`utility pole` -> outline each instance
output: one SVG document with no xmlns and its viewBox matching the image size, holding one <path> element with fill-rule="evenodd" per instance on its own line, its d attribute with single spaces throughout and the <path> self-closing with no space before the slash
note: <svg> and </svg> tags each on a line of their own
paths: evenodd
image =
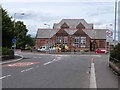
<svg viewBox="0 0 120 90">
<path fill-rule="evenodd" d="M 48 45 L 49 51 L 50 54 L 50 44 L 51 46 L 50 41 L 50 31 L 49 29 L 49 34 L 48 43 L 49 47 Z M 47 25 L 49 28 L 50 30 L 50 24 L 46 24 L 46 23 L 43 25 Z"/>
<path fill-rule="evenodd" d="M 115 23 L 114 28 L 114 41 L 116 41 L 116 25 L 117 13 L 117 0 L 115 2 L 115 20 L 114 25 Z"/>
<path fill-rule="evenodd" d="M 14 42 L 14 52 L 15 54 L 16 44 L 16 40 L 15 29 L 14 31 L 14 35 L 15 35 L 12 41 Z M 15 24 L 16 18 L 16 14 L 24 15 L 24 13 L 14 13 L 14 17 L 13 15 L 14 19 L 14 30 L 16 26 Z"/>
</svg>

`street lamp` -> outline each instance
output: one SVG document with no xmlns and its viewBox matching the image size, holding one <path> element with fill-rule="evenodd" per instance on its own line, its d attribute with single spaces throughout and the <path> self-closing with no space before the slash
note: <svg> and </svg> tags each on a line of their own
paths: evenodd
<svg viewBox="0 0 120 90">
<path fill-rule="evenodd" d="M 14 17 L 13 15 L 14 19 L 14 28 L 15 29 L 16 26 L 15 25 L 16 16 L 17 14 L 24 15 L 24 13 L 14 13 Z M 15 54 L 16 42 L 16 36 L 14 36 L 14 40 L 13 38 L 14 44 L 14 52 Z M 15 30 L 14 30 L 14 34 L 15 34 Z"/>
<path fill-rule="evenodd" d="M 95 44 L 96 39 L 95 41 L 96 31 L 94 30 L 92 34 L 93 41 L 92 39 L 93 43 L 92 41 L 93 45 L 94 49 L 93 47 L 94 51 L 96 49 Z"/>
<path fill-rule="evenodd" d="M 17 14 L 22 15 L 24 15 L 24 13 L 14 13 L 14 27 L 15 29 L 15 24 L 16 16 Z"/>
<path fill-rule="evenodd" d="M 48 44 L 50 48 L 50 32 L 49 30 L 49 33 Z M 49 27 L 50 30 L 50 24 L 45 24 L 47 23 L 43 24 Z"/>
<path fill-rule="evenodd" d="M 116 30 L 117 26 L 116 28 L 117 21 L 116 23 L 117 19 L 117 3 L 118 5 L 117 1 L 119 0 L 116 0 L 115 3 L 115 18 L 114 25 L 115 23 L 114 28 L 114 40 L 116 40 Z"/>
</svg>

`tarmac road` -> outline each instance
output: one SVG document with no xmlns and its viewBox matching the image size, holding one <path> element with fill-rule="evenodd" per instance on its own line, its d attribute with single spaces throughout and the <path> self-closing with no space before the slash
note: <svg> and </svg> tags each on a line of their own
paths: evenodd
<svg viewBox="0 0 120 90">
<path fill-rule="evenodd" d="M 2 80 L 2 87 L 5 88 L 90 88 L 90 86 L 91 84 L 94 88 L 95 84 L 97 88 L 118 88 L 118 77 L 115 75 L 113 73 L 108 67 L 107 65 L 108 63 L 108 55 L 67 55 L 49 54 L 29 53 L 19 53 L 24 56 L 24 59 L 21 61 L 14 63 L 6 64 L 2 66 L 2 77 L 0 77 L 0 80 Z"/>
</svg>

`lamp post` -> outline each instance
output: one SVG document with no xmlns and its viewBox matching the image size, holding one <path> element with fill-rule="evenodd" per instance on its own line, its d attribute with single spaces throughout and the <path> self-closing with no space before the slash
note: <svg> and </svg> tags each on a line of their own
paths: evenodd
<svg viewBox="0 0 120 90">
<path fill-rule="evenodd" d="M 93 45 L 94 49 L 93 47 L 94 51 L 96 49 L 95 44 L 95 40 L 96 42 L 95 37 L 96 35 L 96 31 L 94 30 L 92 34 L 93 38 Z"/>
<path fill-rule="evenodd" d="M 49 30 L 49 35 L 48 42 L 49 48 L 50 46 L 50 32 Z M 44 25 L 48 26 L 48 27 L 50 30 L 50 24 L 46 24 L 46 22 Z M 50 51 L 49 50 L 49 52 L 50 52 Z"/>
<path fill-rule="evenodd" d="M 16 26 L 15 24 L 16 16 L 17 14 L 24 15 L 24 13 L 14 13 L 14 17 L 13 15 L 14 19 L 14 30 Z M 16 37 L 15 35 L 13 40 L 12 40 L 14 44 L 14 52 L 15 54 L 16 44 Z M 15 34 L 15 29 L 14 31 L 14 36 Z"/>
<path fill-rule="evenodd" d="M 114 40 L 116 40 L 116 27 L 117 21 L 116 23 L 117 17 L 117 0 L 115 2 L 115 18 L 114 25 L 115 23 L 114 28 Z"/>
</svg>

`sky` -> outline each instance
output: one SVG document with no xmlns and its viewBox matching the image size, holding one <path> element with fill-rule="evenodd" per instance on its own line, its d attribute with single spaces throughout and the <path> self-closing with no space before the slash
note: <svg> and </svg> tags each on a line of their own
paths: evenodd
<svg viewBox="0 0 120 90">
<path fill-rule="evenodd" d="M 30 31 L 27 33 L 33 35 L 31 36 L 36 36 L 36 35 L 38 28 L 49 28 L 49 24 L 51 29 L 52 28 L 54 23 L 58 23 L 59 22 L 63 19 L 85 19 L 88 23 L 92 23 L 94 24 L 94 28 L 99 28 L 103 29 L 108 28 L 112 30 L 114 29 L 114 9 L 115 1 L 113 0 L 22 0 L 18 1 L 14 0 L 1 0 L 2 7 L 8 11 L 9 15 L 13 17 L 13 19 L 15 18 L 16 21 L 19 20 L 24 22 L 24 24 L 26 24 L 28 30 Z M 21 15 L 21 13 L 24 13 L 24 15 Z M 16 13 L 15 17 L 14 18 L 14 14 Z M 43 25 L 46 24 L 48 25 Z M 111 25 L 112 23 L 112 27 Z"/>
</svg>

